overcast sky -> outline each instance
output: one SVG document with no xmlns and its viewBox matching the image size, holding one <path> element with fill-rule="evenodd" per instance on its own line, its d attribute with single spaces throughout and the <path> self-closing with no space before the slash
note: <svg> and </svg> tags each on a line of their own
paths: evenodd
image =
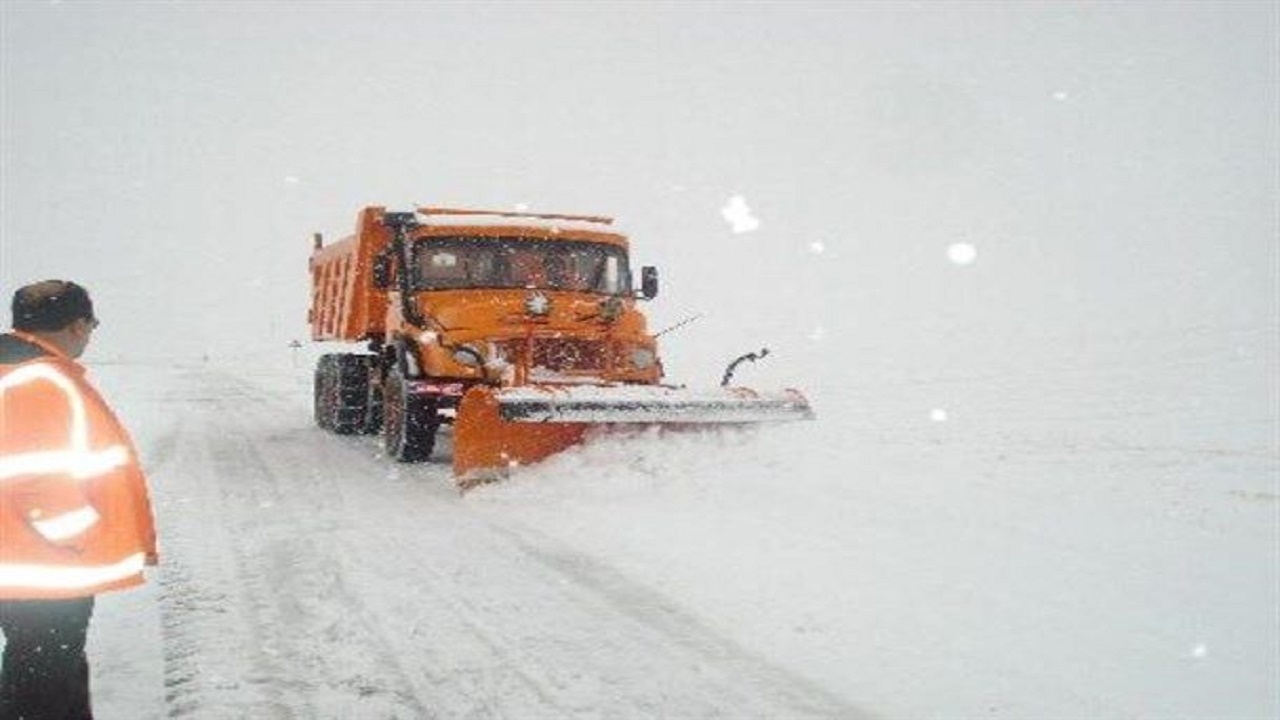
<svg viewBox="0 0 1280 720">
<path fill-rule="evenodd" d="M 635 262 L 663 268 L 663 294 L 651 308 L 656 328 L 702 312 L 704 318 L 666 338 L 669 354 L 688 365 L 770 343 L 817 368 L 831 354 L 962 341 L 1030 348 L 1034 338 L 1235 326 L 1272 327 L 1277 305 L 1277 11 L 1275 3 L 991 3 L 579 4 L 8 2 L 2 3 L 3 167 L 0 284 L 6 301 L 17 284 L 48 277 L 76 278 L 94 291 L 104 322 L 97 357 L 277 353 L 292 338 L 304 339 L 310 233 L 346 234 L 362 205 L 446 204 L 614 215 L 632 233 Z M 721 211 L 739 195 L 760 227 L 737 233 Z M 959 242 L 978 250 L 970 265 L 952 263 L 946 249 Z"/>
</svg>

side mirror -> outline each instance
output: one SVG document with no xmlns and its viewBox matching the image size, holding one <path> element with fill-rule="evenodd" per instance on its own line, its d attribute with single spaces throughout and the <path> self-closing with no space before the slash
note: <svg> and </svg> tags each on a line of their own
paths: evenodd
<svg viewBox="0 0 1280 720">
<path fill-rule="evenodd" d="M 392 277 L 391 268 L 391 256 L 386 253 L 381 253 L 375 257 L 372 270 L 374 285 L 376 289 L 385 290 L 391 286 Z"/>
<path fill-rule="evenodd" d="M 641 296 L 646 300 L 651 300 L 657 296 L 659 291 L 659 277 L 658 268 L 651 266 L 644 266 L 642 269 Z"/>
</svg>

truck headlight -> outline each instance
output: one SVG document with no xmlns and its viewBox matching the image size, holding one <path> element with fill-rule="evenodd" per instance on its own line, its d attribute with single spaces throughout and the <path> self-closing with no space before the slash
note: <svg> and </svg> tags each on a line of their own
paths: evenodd
<svg viewBox="0 0 1280 720">
<path fill-rule="evenodd" d="M 473 347 L 465 345 L 461 345 L 453 348 L 452 357 L 458 363 L 465 366 L 478 368 L 483 366 L 484 362 L 484 356 L 480 351 Z"/>
<path fill-rule="evenodd" d="M 636 369 L 644 370 L 652 367 L 656 359 L 655 352 L 647 348 L 636 348 L 631 351 L 630 356 L 631 363 Z"/>
</svg>

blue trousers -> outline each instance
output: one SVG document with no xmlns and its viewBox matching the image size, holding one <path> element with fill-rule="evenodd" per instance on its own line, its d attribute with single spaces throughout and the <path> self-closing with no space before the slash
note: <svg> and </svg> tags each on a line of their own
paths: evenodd
<svg viewBox="0 0 1280 720">
<path fill-rule="evenodd" d="M 3 664 L 0 668 L 0 720 L 92 720 L 88 664 L 84 648 L 95 599 L 91 597 L 63 600 L 0 600 L 0 628 L 5 638 Z"/>
</svg>

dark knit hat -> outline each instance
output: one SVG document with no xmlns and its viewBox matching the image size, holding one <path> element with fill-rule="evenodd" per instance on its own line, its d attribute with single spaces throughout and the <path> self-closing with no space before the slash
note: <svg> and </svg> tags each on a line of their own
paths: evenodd
<svg viewBox="0 0 1280 720">
<path fill-rule="evenodd" d="M 77 319 L 95 320 L 92 302 L 86 290 L 74 282 L 58 280 L 47 280 L 19 288 L 14 294 L 12 301 L 13 329 L 25 331 L 57 331 L 65 328 Z"/>
</svg>

